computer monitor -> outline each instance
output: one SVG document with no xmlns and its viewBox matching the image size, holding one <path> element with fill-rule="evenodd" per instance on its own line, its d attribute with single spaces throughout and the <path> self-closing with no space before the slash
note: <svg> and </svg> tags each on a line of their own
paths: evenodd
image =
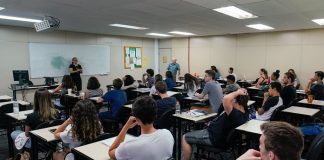
<svg viewBox="0 0 324 160">
<path fill-rule="evenodd" d="M 29 82 L 29 77 L 28 70 L 13 70 L 13 75 L 14 81 L 19 81 L 19 85 L 21 85 L 28 84 Z"/>
<path fill-rule="evenodd" d="M 45 84 L 50 86 L 55 84 L 54 77 L 44 77 L 45 79 Z"/>
</svg>

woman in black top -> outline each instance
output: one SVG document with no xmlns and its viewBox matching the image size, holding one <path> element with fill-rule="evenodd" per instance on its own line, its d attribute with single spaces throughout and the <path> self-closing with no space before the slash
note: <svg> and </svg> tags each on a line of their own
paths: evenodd
<svg viewBox="0 0 324 160">
<path fill-rule="evenodd" d="M 82 73 L 82 68 L 80 64 L 78 64 L 78 59 L 75 57 L 73 57 L 72 60 L 72 64 L 70 64 L 69 68 L 70 76 L 71 76 L 73 81 L 76 86 L 78 91 L 81 91 L 82 89 L 82 82 L 80 74 Z"/>
<path fill-rule="evenodd" d="M 42 123 L 51 121 L 58 118 L 58 112 L 52 105 L 51 99 L 51 95 L 46 88 L 41 88 L 35 92 L 34 99 L 34 109 L 33 107 L 34 112 L 30 114 L 28 114 L 26 119 L 25 122 L 25 131 L 17 130 L 11 133 L 11 136 L 13 140 L 15 140 L 17 136 L 21 133 L 25 132 L 26 137 L 29 137 L 29 131 L 36 129 L 36 127 Z M 29 139 L 25 144 L 26 149 L 27 148 L 31 148 L 31 144 Z"/>
</svg>

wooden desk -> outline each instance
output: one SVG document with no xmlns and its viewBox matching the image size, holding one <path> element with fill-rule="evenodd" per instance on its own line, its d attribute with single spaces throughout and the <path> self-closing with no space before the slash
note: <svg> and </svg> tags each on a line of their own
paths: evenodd
<svg viewBox="0 0 324 160">
<path fill-rule="evenodd" d="M 16 92 L 19 91 L 30 90 L 42 88 L 55 88 L 59 85 L 58 84 L 54 84 L 50 86 L 46 85 L 40 85 L 26 86 L 22 86 L 15 84 L 10 84 L 12 85 L 8 88 L 11 90 L 12 90 L 13 94 L 13 99 L 16 99 Z"/>
<path fill-rule="evenodd" d="M 142 94 L 147 93 L 151 92 L 150 91 L 150 88 L 138 88 L 131 90 Z"/>
<path fill-rule="evenodd" d="M 182 86 L 173 87 L 174 89 L 179 90 L 184 90 L 184 85 L 180 85 Z"/>
<path fill-rule="evenodd" d="M 7 95 L 1 95 L 0 98 L 0 102 L 5 102 L 13 100 L 11 99 L 13 98 Z"/>
<path fill-rule="evenodd" d="M 236 130 L 245 132 L 257 134 L 261 135 L 262 133 L 260 126 L 264 123 L 268 122 L 266 121 L 262 121 L 253 119 L 249 121 L 236 128 Z"/>
<path fill-rule="evenodd" d="M 30 105 L 30 103 L 25 101 L 20 100 L 16 101 L 21 105 L 26 105 L 24 106 Z M 7 102 L 0 102 L 0 107 L 4 105 L 11 104 L 15 101 L 9 101 Z"/>
<path fill-rule="evenodd" d="M 247 105 L 250 106 L 254 104 L 256 102 L 252 100 L 248 100 L 248 101 Z"/>
<path fill-rule="evenodd" d="M 18 121 L 21 121 L 26 119 L 28 114 L 34 113 L 33 112 L 33 110 L 28 110 L 24 111 L 20 111 L 18 114 L 10 113 L 6 113 L 6 115 L 7 115 Z"/>
<path fill-rule="evenodd" d="M 178 144 L 175 143 L 175 146 L 177 146 L 178 145 L 177 151 L 173 151 L 176 153 L 178 153 L 178 159 L 180 160 L 181 158 L 181 147 L 182 133 L 182 129 L 181 124 L 182 126 L 182 120 L 187 121 L 191 123 L 203 122 L 202 121 L 218 116 L 217 115 L 217 113 L 212 113 L 207 115 L 196 117 L 192 116 L 185 112 L 180 113 L 182 114 L 173 114 L 173 117 L 176 119 L 177 123 L 176 123 L 178 127 L 178 140 L 177 138 Z M 173 130 L 175 136 L 176 134 L 174 129 L 174 131 Z M 176 127 L 175 125 L 174 128 Z"/>
<path fill-rule="evenodd" d="M 72 153 L 75 155 L 75 159 L 85 159 L 102 160 L 109 160 L 110 158 L 108 154 L 108 151 L 110 146 L 114 141 L 117 138 L 115 137 L 104 140 L 92 143 L 78 147 L 72 149 Z M 125 141 L 128 141 L 129 139 L 133 139 L 134 137 L 126 134 Z M 104 144 L 104 142 L 108 143 L 109 144 Z"/>
<path fill-rule="evenodd" d="M 291 113 L 295 114 L 308 116 L 312 117 L 313 116 L 321 110 L 319 109 L 308 108 L 302 107 L 292 106 L 288 108 L 282 111 L 282 112 Z"/>
<path fill-rule="evenodd" d="M 247 89 L 254 90 L 261 91 L 261 89 L 256 87 L 257 86 L 250 86 L 252 87 L 247 87 Z"/>
</svg>

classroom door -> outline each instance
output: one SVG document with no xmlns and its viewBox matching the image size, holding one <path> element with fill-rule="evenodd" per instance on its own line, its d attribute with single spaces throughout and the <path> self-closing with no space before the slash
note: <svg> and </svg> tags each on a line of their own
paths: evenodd
<svg viewBox="0 0 324 160">
<path fill-rule="evenodd" d="M 172 49 L 170 48 L 165 48 L 163 49 L 159 49 L 159 74 L 161 74 L 165 79 L 165 72 L 167 71 L 167 67 L 168 65 L 171 61 L 171 55 Z"/>
</svg>

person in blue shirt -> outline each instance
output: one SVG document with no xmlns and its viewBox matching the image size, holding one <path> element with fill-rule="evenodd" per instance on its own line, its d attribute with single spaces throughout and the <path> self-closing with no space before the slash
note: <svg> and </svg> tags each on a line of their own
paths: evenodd
<svg viewBox="0 0 324 160">
<path fill-rule="evenodd" d="M 121 89 L 121 88 L 123 84 L 122 80 L 119 78 L 113 80 L 113 84 L 114 90 L 108 91 L 110 92 L 105 93 L 105 95 L 101 97 L 97 100 L 97 103 L 108 102 L 110 103 L 110 111 L 104 112 L 99 113 L 99 117 L 101 120 L 106 119 L 114 119 L 119 109 L 123 107 L 124 104 L 126 104 L 127 100 L 126 92 L 122 90 Z"/>
<path fill-rule="evenodd" d="M 323 84 L 324 72 L 322 71 L 316 71 L 313 78 L 310 79 L 305 89 L 305 92 L 308 94 L 314 95 L 314 99 L 317 100 L 324 100 L 324 82 Z"/>
<path fill-rule="evenodd" d="M 167 90 L 169 91 L 172 90 L 172 89 L 175 85 L 175 83 L 173 79 L 173 75 L 172 75 L 171 71 L 167 71 L 166 73 L 166 77 L 165 82 L 167 86 Z"/>
<path fill-rule="evenodd" d="M 178 76 L 180 76 L 180 66 L 176 61 L 178 60 L 174 58 L 172 59 L 172 63 L 169 64 L 167 68 L 168 71 L 171 71 L 173 77 L 173 81 L 176 82 L 176 78 L 177 74 L 178 71 Z"/>
</svg>

